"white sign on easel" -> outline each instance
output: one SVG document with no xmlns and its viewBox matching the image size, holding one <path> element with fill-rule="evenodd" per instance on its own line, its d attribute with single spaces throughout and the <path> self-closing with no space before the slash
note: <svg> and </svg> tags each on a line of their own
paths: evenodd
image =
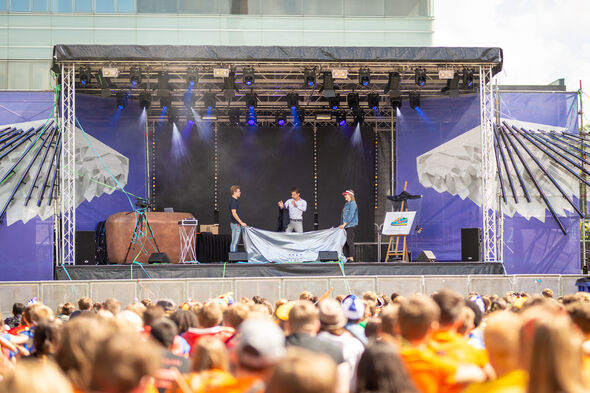
<svg viewBox="0 0 590 393">
<path fill-rule="evenodd" d="M 411 230 L 416 213 L 415 211 L 408 211 L 404 212 L 387 212 L 384 221 L 382 229 L 382 235 L 409 235 Z"/>
</svg>

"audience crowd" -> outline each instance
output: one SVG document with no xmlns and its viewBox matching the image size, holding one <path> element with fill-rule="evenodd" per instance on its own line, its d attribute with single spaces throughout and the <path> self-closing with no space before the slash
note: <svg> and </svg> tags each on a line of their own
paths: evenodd
<svg viewBox="0 0 590 393">
<path fill-rule="evenodd" d="M 198 392 L 341 393 L 451 393 L 455 392 L 478 393 L 578 393 L 590 391 L 590 293 L 579 293 L 554 299 L 550 288 L 537 295 L 510 292 L 501 297 L 473 293 L 466 297 L 449 290 L 423 295 L 402 296 L 396 293 L 389 296 L 368 292 L 362 295 L 332 296 L 331 291 L 317 298 L 305 290 L 297 300 L 280 299 L 274 304 L 261 297 L 233 299 L 230 293 L 202 302 L 190 300 L 179 306 L 168 300 L 145 300 L 123 307 L 116 298 L 97 303 L 87 297 L 59 306 L 56 311 L 32 299 L 27 304 L 15 303 L 11 315 L 0 321 L 0 392 L 25 393 L 194 393 Z"/>
</svg>

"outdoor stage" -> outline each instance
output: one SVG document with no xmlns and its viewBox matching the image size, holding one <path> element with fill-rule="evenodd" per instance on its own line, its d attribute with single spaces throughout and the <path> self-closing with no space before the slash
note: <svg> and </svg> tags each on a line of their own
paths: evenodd
<svg viewBox="0 0 590 393">
<path fill-rule="evenodd" d="M 217 278 L 274 277 L 340 276 L 388 276 L 411 275 L 478 275 L 505 274 L 502 263 L 462 262 L 438 262 L 420 263 L 416 262 L 402 263 L 344 263 L 342 272 L 339 263 L 334 262 L 318 263 L 251 264 L 247 263 L 223 264 L 176 264 L 154 265 L 100 265 L 84 266 L 56 267 L 55 276 L 56 280 L 100 280 L 157 278 L 158 279 Z"/>
</svg>

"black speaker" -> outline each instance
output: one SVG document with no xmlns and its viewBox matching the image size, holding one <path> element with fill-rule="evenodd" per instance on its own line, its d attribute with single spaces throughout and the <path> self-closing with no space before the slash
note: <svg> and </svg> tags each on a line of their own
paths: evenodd
<svg viewBox="0 0 590 393">
<path fill-rule="evenodd" d="M 461 251 L 462 261 L 482 261 L 482 239 L 481 228 L 461 228 Z"/>
<path fill-rule="evenodd" d="M 95 231 L 76 231 L 75 246 L 75 265 L 96 265 L 96 235 Z"/>
<path fill-rule="evenodd" d="M 318 256 L 318 260 L 322 262 L 334 261 L 338 261 L 339 260 L 337 251 L 319 251 Z"/>
<path fill-rule="evenodd" d="M 433 252 L 429 250 L 424 250 L 416 257 L 416 262 L 436 262 L 436 258 Z"/>
<path fill-rule="evenodd" d="M 166 253 L 153 253 L 149 256 L 148 263 L 151 264 L 155 264 L 157 263 L 166 264 L 170 263 L 170 259 Z"/>
<path fill-rule="evenodd" d="M 248 260 L 248 256 L 247 252 L 229 252 L 228 259 L 229 262 L 247 262 Z"/>
</svg>

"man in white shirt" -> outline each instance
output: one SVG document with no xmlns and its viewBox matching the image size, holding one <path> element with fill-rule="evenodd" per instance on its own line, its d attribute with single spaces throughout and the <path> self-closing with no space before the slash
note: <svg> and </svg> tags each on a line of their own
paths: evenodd
<svg viewBox="0 0 590 393">
<path fill-rule="evenodd" d="M 286 232 L 294 232 L 303 233 L 303 212 L 305 212 L 307 208 L 307 204 L 305 200 L 300 197 L 300 190 L 296 187 L 291 190 L 291 198 L 284 202 L 284 204 L 282 200 L 278 202 L 278 206 L 282 209 L 288 209 L 290 221 L 285 231 Z"/>
</svg>

